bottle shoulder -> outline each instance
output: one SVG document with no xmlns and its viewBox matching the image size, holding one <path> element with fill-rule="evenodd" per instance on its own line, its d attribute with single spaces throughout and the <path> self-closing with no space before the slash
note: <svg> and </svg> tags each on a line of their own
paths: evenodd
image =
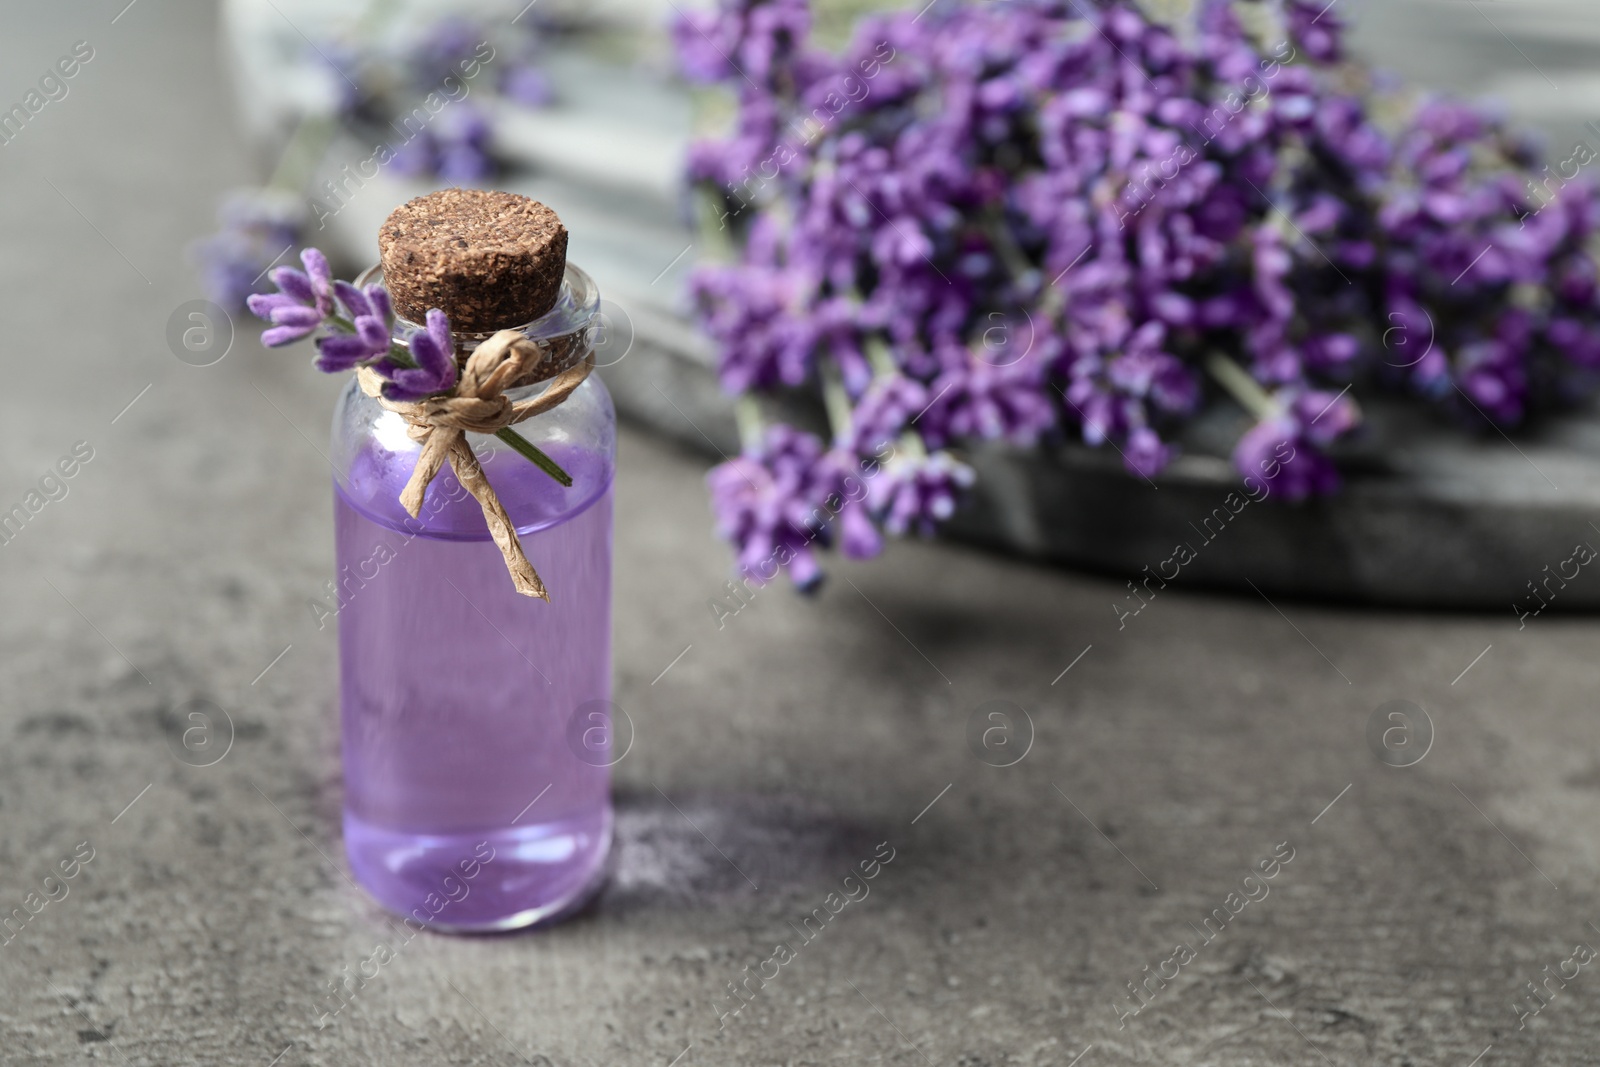
<svg viewBox="0 0 1600 1067">
<path fill-rule="evenodd" d="M 333 417 L 330 458 L 334 467 L 335 490 L 343 502 L 371 521 L 396 530 L 445 540 L 481 540 L 490 537 L 480 506 L 446 464 L 430 483 L 418 517 L 409 516 L 399 501 L 422 449 L 405 420 L 363 393 L 353 378 L 339 397 Z M 572 476 L 573 485 L 565 487 L 497 437 L 468 433 L 467 439 L 518 532 L 527 533 L 565 521 L 588 507 L 611 487 L 615 463 L 615 414 L 610 396 L 596 374 L 592 374 L 561 405 L 514 426 L 517 433 L 543 451 Z M 539 394 L 547 382 L 510 394 L 519 399 Z"/>
</svg>

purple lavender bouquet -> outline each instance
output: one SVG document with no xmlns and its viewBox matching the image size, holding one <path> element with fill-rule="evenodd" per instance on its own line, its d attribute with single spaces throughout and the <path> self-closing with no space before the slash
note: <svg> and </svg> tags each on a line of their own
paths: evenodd
<svg viewBox="0 0 1600 1067">
<path fill-rule="evenodd" d="M 1390 124 L 1362 69 L 1344 60 L 1339 20 L 1321 0 L 1194 0 L 1192 15 L 1163 23 L 1126 0 L 961 0 L 864 18 L 841 55 L 811 45 L 806 0 L 723 0 L 719 11 L 684 16 L 673 29 L 688 78 L 731 88 L 738 105 L 730 134 L 692 148 L 690 174 L 705 197 L 709 232 L 726 237 L 731 261 L 701 266 L 691 282 L 702 325 L 718 346 L 721 383 L 740 399 L 745 450 L 710 474 L 713 509 L 746 577 L 764 582 L 785 566 L 803 588 L 821 577 L 813 548 L 834 542 L 850 558 L 875 555 L 883 533 L 929 532 L 950 515 L 973 476 L 956 451 L 964 441 L 997 441 L 1025 447 L 1069 435 L 1116 449 L 1132 474 L 1153 479 L 1176 454 L 1178 438 L 1203 409 L 1237 404 L 1253 421 L 1232 452 L 1239 474 L 1291 501 L 1336 490 L 1340 478 L 1330 451 L 1362 424 L 1356 395 L 1396 393 L 1479 432 L 1510 427 L 1581 394 L 1600 362 L 1595 259 L 1587 249 L 1598 217 L 1591 185 L 1547 173 L 1533 184 L 1534 149 L 1479 109 L 1432 99 Z M 823 393 L 831 427 L 828 439 L 763 417 L 762 400 L 790 390 Z"/>
</svg>

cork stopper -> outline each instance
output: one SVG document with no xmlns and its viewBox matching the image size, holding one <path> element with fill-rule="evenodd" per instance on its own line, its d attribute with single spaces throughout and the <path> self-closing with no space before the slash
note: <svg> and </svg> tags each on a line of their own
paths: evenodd
<svg viewBox="0 0 1600 1067">
<path fill-rule="evenodd" d="M 417 197 L 395 210 L 379 230 L 379 248 L 385 284 L 398 315 L 419 323 L 431 307 L 445 311 L 455 331 L 478 334 L 523 325 L 545 315 L 558 300 L 565 271 L 568 233 L 553 210 L 527 197 L 498 191 L 452 188 Z"/>
</svg>

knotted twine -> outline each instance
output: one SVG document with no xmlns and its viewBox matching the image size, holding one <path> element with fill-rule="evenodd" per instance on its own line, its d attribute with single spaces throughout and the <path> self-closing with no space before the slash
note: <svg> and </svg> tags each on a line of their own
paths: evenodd
<svg viewBox="0 0 1600 1067">
<path fill-rule="evenodd" d="M 551 353 L 516 330 L 500 330 L 474 348 L 463 368 L 454 393 L 413 402 L 395 402 L 382 397 L 383 378 L 371 368 L 358 369 L 360 388 L 387 410 L 399 414 L 408 424 L 408 436 L 424 445 L 399 501 L 413 518 L 418 517 L 429 485 L 448 459 L 456 478 L 479 502 L 490 532 L 519 594 L 550 600 L 545 586 L 523 551 L 513 523 L 464 435 L 468 432 L 490 435 L 562 404 L 593 370 L 592 351 L 580 362 L 560 372 L 541 395 L 527 400 L 513 402 L 504 391 L 540 380 L 540 365 L 547 362 Z"/>
</svg>

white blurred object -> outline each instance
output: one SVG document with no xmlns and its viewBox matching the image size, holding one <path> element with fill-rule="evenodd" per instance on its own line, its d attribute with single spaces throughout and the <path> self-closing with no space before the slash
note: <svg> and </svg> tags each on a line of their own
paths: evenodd
<svg viewBox="0 0 1600 1067">
<path fill-rule="evenodd" d="M 330 0 L 225 0 L 221 20 L 226 69 L 232 78 L 236 105 L 244 131 L 255 141 L 280 146 L 302 115 L 331 113 L 336 99 L 331 72 L 311 58 L 310 41 L 330 38 L 340 20 L 349 20 L 344 11 L 361 5 Z"/>
<path fill-rule="evenodd" d="M 343 90 L 329 54 L 330 43 L 360 40 L 381 47 L 395 47 L 415 38 L 448 15 L 463 15 L 490 27 L 536 17 L 562 25 L 627 28 L 648 34 L 655 26 L 664 29 L 673 14 L 674 0 L 359 0 L 224 0 L 222 7 L 222 41 L 243 127 L 252 138 L 269 147 L 283 144 L 301 115 L 331 113 Z M 650 100 L 658 91 L 635 93 L 624 114 L 643 109 L 648 121 L 638 123 L 639 147 L 648 154 L 671 129 L 672 115 L 664 115 Z M 584 89 L 612 98 L 638 72 L 621 67 L 593 82 Z M 552 80 L 561 84 L 561 76 L 553 71 Z"/>
<path fill-rule="evenodd" d="M 341 94 L 338 75 L 327 51 L 334 42 L 391 35 L 406 27 L 427 25 L 463 6 L 446 0 L 224 0 L 221 19 L 223 43 L 242 121 L 248 134 L 267 143 L 282 142 L 303 114 L 331 114 Z M 497 16 L 506 5 L 496 0 L 472 6 L 486 17 Z M 514 7 L 503 16 L 508 19 L 517 12 Z"/>
<path fill-rule="evenodd" d="M 674 291 L 694 257 L 686 255 L 657 289 L 649 283 L 690 240 L 680 218 L 684 155 L 692 127 L 692 108 L 687 92 L 650 71 L 608 62 L 569 46 L 545 48 L 538 64 L 555 88 L 556 100 L 549 108 L 529 108 L 485 94 L 477 100 L 493 112 L 495 153 L 514 166 L 495 183 L 505 188 L 546 187 L 557 193 L 562 217 L 593 220 L 581 230 L 598 246 L 584 265 L 605 274 L 601 259 L 615 258 L 619 273 L 655 298 Z M 226 0 L 223 25 L 244 128 L 274 159 L 303 115 L 332 113 L 344 88 L 327 52 L 339 41 L 361 40 L 376 48 L 396 51 L 450 14 L 463 15 L 492 29 L 528 14 L 528 0 L 465 4 L 458 0 L 395 0 L 377 3 L 318 0 Z M 428 185 L 380 174 L 372 191 L 356 198 L 362 207 L 333 227 L 340 238 L 368 232 L 388 213 L 393 198 L 425 191 Z M 584 0 L 584 22 L 591 26 L 607 11 L 636 20 L 648 16 L 664 27 L 671 0 Z M 313 190 L 343 166 L 370 154 L 370 148 L 347 137 L 334 142 Z M 540 18 L 555 19 L 562 0 L 538 0 Z M 638 250 L 658 244 L 669 251 L 659 265 Z"/>
<path fill-rule="evenodd" d="M 1332 9 L 1350 24 L 1352 49 L 1360 58 L 1401 76 L 1410 88 L 1446 91 L 1464 98 L 1500 102 L 1514 124 L 1541 130 L 1551 137 L 1550 153 L 1560 159 L 1578 137 L 1599 146 L 1600 138 L 1584 124 L 1600 114 L 1600 0 L 1335 0 Z"/>
</svg>

